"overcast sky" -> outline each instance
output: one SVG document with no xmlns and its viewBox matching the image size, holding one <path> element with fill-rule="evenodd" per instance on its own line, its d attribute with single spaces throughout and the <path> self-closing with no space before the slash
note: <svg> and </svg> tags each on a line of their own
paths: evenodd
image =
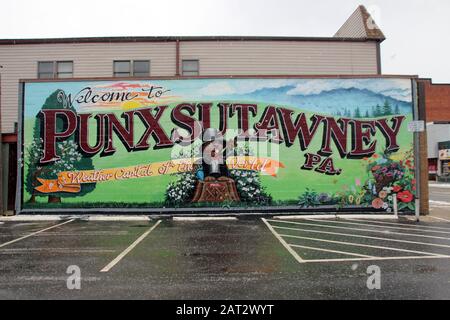
<svg viewBox="0 0 450 320">
<path fill-rule="evenodd" d="M 387 38 L 382 44 L 382 71 L 386 74 L 416 74 L 422 77 L 431 77 L 435 83 L 441 82 L 450 83 L 450 0 L 444 0 L 304 0 L 140 0 L 28 0 L 2 0 L 0 7 L 0 38 L 39 38 L 62 37 L 112 36 L 225 35 L 290 36 L 332 36 L 356 8 L 360 4 L 364 4 L 371 13 Z"/>
</svg>

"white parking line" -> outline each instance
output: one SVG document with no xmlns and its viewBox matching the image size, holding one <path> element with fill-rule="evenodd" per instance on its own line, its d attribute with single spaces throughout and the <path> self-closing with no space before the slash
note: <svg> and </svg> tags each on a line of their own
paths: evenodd
<svg viewBox="0 0 450 320">
<path fill-rule="evenodd" d="M 422 242 L 406 240 L 394 239 L 389 238 L 377 237 L 361 235 L 350 234 L 335 232 L 323 231 L 315 230 L 311 230 L 299 228 L 295 228 L 276 226 L 271 226 L 274 228 L 278 229 L 282 229 L 296 231 L 301 231 L 313 233 L 319 233 L 324 234 L 344 236 L 369 239 L 386 241 L 406 243 L 432 246 L 446 248 L 450 248 L 450 245 L 438 244 Z"/>
<path fill-rule="evenodd" d="M 450 231 L 445 231 L 431 230 L 412 228 L 397 227 L 387 226 L 381 226 L 368 223 L 353 222 L 343 221 L 334 221 L 322 220 L 310 219 L 306 219 L 304 220 L 319 222 L 331 223 L 344 224 L 356 225 L 365 226 L 369 226 L 377 228 L 394 229 L 404 230 L 419 231 L 424 232 L 439 233 L 450 234 Z"/>
<path fill-rule="evenodd" d="M 338 262 L 362 261 L 374 261 L 395 260 L 409 260 L 430 259 L 449 259 L 450 257 L 448 256 L 401 256 L 397 257 L 385 257 L 363 258 L 354 258 L 332 259 L 317 259 L 305 260 L 304 263 L 317 263 Z"/>
<path fill-rule="evenodd" d="M 422 235 L 406 233 L 392 232 L 388 231 L 376 230 L 368 229 L 354 228 L 335 226 L 319 224 L 305 223 L 289 221 L 268 220 L 268 221 L 282 223 L 292 224 L 303 225 L 319 227 L 323 228 L 342 229 L 358 231 L 370 232 L 375 233 L 392 234 L 406 236 L 411 236 L 428 238 L 444 240 L 450 240 L 450 238 L 432 236 L 428 235 Z"/>
<path fill-rule="evenodd" d="M 443 221 L 450 222 L 450 220 L 438 217 L 433 216 L 429 216 L 432 218 Z"/>
<path fill-rule="evenodd" d="M 122 259 L 132 250 L 143 240 L 144 240 L 146 236 L 156 228 L 161 222 L 161 220 L 158 220 L 152 227 L 145 232 L 137 239 L 127 248 L 122 252 L 106 266 L 102 269 L 101 268 L 100 272 L 107 272 L 112 268 Z"/>
<path fill-rule="evenodd" d="M 292 244 L 287 244 L 291 247 L 295 247 L 307 249 L 316 251 L 320 251 L 334 253 L 346 255 L 362 257 L 363 258 L 376 258 L 373 256 L 371 256 L 353 253 L 342 251 L 333 250 L 329 249 L 320 248 L 316 247 L 312 247 L 300 245 Z M 311 261 L 309 260 L 304 260 L 307 261 Z"/>
<path fill-rule="evenodd" d="M 432 206 L 439 207 L 448 207 L 450 206 L 450 202 L 441 201 L 429 200 L 429 204 Z"/>
<path fill-rule="evenodd" d="M 285 240 L 281 238 L 278 234 L 267 221 L 265 218 L 262 218 L 262 220 L 266 225 L 272 233 L 280 242 L 288 251 L 299 263 L 303 263 L 304 261 L 298 254 L 295 250 L 293 250 Z"/>
<path fill-rule="evenodd" d="M 0 244 L 0 248 L 4 247 L 11 244 L 22 240 L 33 236 L 38 234 L 52 229 L 69 223 L 75 220 L 76 219 L 72 219 L 65 222 L 55 225 L 51 226 L 46 228 L 21 237 L 7 242 L 2 244 Z"/>
<path fill-rule="evenodd" d="M 115 250 L 107 249 L 85 248 L 80 249 L 68 248 L 8 248 L 6 249 L 0 249 L 0 254 L 21 254 L 19 253 L 31 254 L 35 253 L 40 254 L 47 252 L 56 253 L 66 254 L 85 253 L 112 253 L 117 251 Z"/>
<path fill-rule="evenodd" d="M 276 228 L 280 229 L 297 230 L 309 232 L 315 232 L 319 233 L 340 235 L 347 236 L 353 236 L 365 238 L 378 239 L 392 241 L 415 243 L 410 241 L 405 241 L 394 239 L 370 237 L 371 236 L 351 235 L 331 232 L 293 228 L 277 226 L 273 226 L 267 221 L 280 222 L 278 221 L 262 219 L 270 230 L 289 252 L 293 251 L 292 247 L 318 251 L 342 254 L 352 256 L 356 256 L 359 258 L 342 258 L 338 259 L 334 258 L 330 259 L 302 259 L 301 263 L 347 262 L 352 261 L 373 261 L 396 260 L 440 259 L 449 259 L 450 255 L 447 255 L 420 251 L 382 246 L 376 246 L 350 242 L 339 241 L 316 238 L 304 237 L 286 234 L 278 234 L 275 230 Z M 335 250 L 289 243 L 284 240 L 283 237 L 293 238 L 324 242 L 356 246 L 406 252 L 420 254 L 420 256 L 415 255 L 413 256 L 391 256 L 385 257 L 373 256 L 344 251 Z M 435 244 L 427 244 L 431 246 Z M 448 248 L 449 246 L 444 246 Z"/>
<path fill-rule="evenodd" d="M 403 227 L 422 228 L 426 229 L 431 228 L 429 229 L 446 230 L 450 230 L 450 228 L 442 227 L 429 226 L 421 225 L 412 225 L 401 223 L 400 225 Z M 367 222 L 381 224 L 395 225 L 399 225 L 399 223 L 380 221 L 371 221 L 356 219 L 352 218 L 348 218 L 348 220 L 355 221 L 363 222 Z"/>
<path fill-rule="evenodd" d="M 431 255 L 436 256 L 442 256 L 441 254 L 419 251 L 404 249 L 390 247 L 382 246 L 369 245 L 349 242 L 332 240 L 321 239 L 297 236 L 292 235 L 280 234 L 281 237 L 287 237 L 307 240 L 323 242 L 341 244 L 345 245 L 363 247 L 379 249 L 386 250 L 394 251 L 405 252 L 420 254 L 427 256 Z"/>
</svg>

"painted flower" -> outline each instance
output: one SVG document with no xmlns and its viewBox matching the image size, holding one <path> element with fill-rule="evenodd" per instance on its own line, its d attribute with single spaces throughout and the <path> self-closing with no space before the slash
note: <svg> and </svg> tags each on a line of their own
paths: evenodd
<svg viewBox="0 0 450 320">
<path fill-rule="evenodd" d="M 379 192 L 379 198 L 383 199 L 387 197 L 388 193 L 384 190 L 383 190 Z"/>
<path fill-rule="evenodd" d="M 377 198 L 372 201 L 372 206 L 373 208 L 378 209 L 382 208 L 382 207 L 384 203 L 383 199 Z"/>
<path fill-rule="evenodd" d="M 406 190 L 397 194 L 399 200 L 405 203 L 408 203 L 412 201 L 414 197 L 413 195 L 410 191 Z"/>
<path fill-rule="evenodd" d="M 354 199 L 353 195 L 349 195 L 348 197 L 348 201 L 351 205 L 353 203 Z"/>
<path fill-rule="evenodd" d="M 397 185 L 393 186 L 393 192 L 396 193 L 400 192 L 402 189 L 402 187 Z"/>
<path fill-rule="evenodd" d="M 372 172 L 374 172 L 380 169 L 381 167 L 377 165 L 378 166 L 374 166 L 372 169 Z"/>
</svg>

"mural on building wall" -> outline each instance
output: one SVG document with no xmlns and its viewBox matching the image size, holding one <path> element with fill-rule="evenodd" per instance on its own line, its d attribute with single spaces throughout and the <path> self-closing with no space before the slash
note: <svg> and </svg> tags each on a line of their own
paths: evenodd
<svg viewBox="0 0 450 320">
<path fill-rule="evenodd" d="M 23 123 L 22 209 L 140 208 L 145 211 L 178 208 L 201 209 L 215 207 L 236 209 L 281 207 L 336 210 L 344 208 L 366 209 L 389 212 L 393 210 L 393 194 L 398 195 L 400 211 L 414 210 L 415 187 L 413 153 L 413 135 L 407 129 L 408 122 L 412 120 L 411 80 L 386 78 L 348 79 L 212 79 L 145 80 L 30 82 L 24 84 Z"/>
</svg>

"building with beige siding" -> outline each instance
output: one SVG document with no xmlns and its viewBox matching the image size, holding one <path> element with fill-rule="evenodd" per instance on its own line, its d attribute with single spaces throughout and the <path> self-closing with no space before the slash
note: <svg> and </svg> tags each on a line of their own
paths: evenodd
<svg viewBox="0 0 450 320">
<path fill-rule="evenodd" d="M 13 210 L 15 191 L 17 163 L 17 130 L 19 103 L 19 83 L 21 79 L 76 78 L 112 78 L 116 77 L 145 78 L 158 77 L 171 78 L 229 76 L 316 76 L 320 75 L 335 76 L 345 75 L 364 76 L 381 75 L 380 54 L 380 45 L 385 38 L 364 7 L 360 5 L 333 37 L 178 37 L 121 37 L 99 38 L 33 39 L 8 39 L 0 40 L 1 131 L 2 136 L 1 161 L 2 165 L 1 176 L 2 181 L 1 204 L 2 210 Z"/>
</svg>

